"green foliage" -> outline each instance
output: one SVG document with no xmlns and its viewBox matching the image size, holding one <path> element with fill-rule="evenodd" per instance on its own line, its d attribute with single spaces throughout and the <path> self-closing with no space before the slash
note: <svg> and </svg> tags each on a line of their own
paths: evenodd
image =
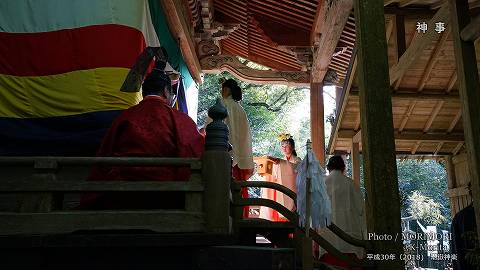
<svg viewBox="0 0 480 270">
<path fill-rule="evenodd" d="M 411 209 L 411 205 L 409 199 L 415 191 L 423 195 L 425 198 L 430 199 L 436 204 L 438 204 L 439 215 L 446 219 L 439 225 L 441 229 L 448 229 L 451 222 L 451 218 L 449 201 L 446 195 L 447 189 L 447 176 L 444 164 L 434 160 L 417 161 L 415 160 L 407 160 L 403 161 L 397 160 L 397 164 L 398 180 L 400 200 L 401 212 L 403 217 L 410 215 L 409 209 Z M 351 177 L 351 159 L 347 155 L 346 164 L 346 174 Z M 363 162 L 360 162 L 361 165 L 360 170 L 362 191 L 365 193 L 364 187 Z"/>
<path fill-rule="evenodd" d="M 445 194 L 447 191 L 447 177 L 445 168 L 442 164 L 434 160 L 417 161 L 413 160 L 406 160 L 397 162 L 398 177 L 402 212 L 403 216 L 408 215 L 408 208 L 410 205 L 409 198 L 415 190 L 427 197 L 432 199 L 434 202 L 439 204 L 439 209 L 442 216 L 447 218 L 446 222 L 443 223 L 442 228 L 447 229 L 450 222 L 450 210 L 448 198 Z"/>
<path fill-rule="evenodd" d="M 440 210 L 440 204 L 434 201 L 433 199 L 423 195 L 419 191 L 415 191 L 408 196 L 408 200 L 409 204 L 408 209 L 408 213 L 416 219 L 426 222 L 427 224 L 431 224 L 436 225 L 444 223 L 446 219 L 442 214 Z"/>
<path fill-rule="evenodd" d="M 284 86 L 272 85 L 257 85 L 236 80 L 243 91 L 243 96 L 242 105 L 245 110 L 250 123 L 252 133 L 253 153 L 255 156 L 270 155 L 281 157 L 280 147 L 277 139 L 277 135 L 282 132 L 288 132 L 292 134 L 297 143 L 297 153 L 301 146 L 305 144 L 306 139 L 310 137 L 310 124 L 308 115 L 300 120 L 299 130 L 288 130 L 292 128 L 291 115 L 296 113 L 292 110 L 307 97 L 305 89 Z M 220 97 L 220 86 L 219 79 L 223 77 L 227 78 L 233 78 L 229 73 L 216 74 L 207 74 L 204 78 L 204 83 L 200 85 L 199 96 L 198 122 L 199 126 L 203 126 L 207 115 L 208 108 L 213 105 L 216 99 Z"/>
</svg>

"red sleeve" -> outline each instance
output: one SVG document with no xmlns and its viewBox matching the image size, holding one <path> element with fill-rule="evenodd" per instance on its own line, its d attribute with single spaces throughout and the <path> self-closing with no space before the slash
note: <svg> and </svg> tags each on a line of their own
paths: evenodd
<svg viewBox="0 0 480 270">
<path fill-rule="evenodd" d="M 96 155 L 98 157 L 105 157 L 112 156 L 114 148 L 116 135 L 117 135 L 117 130 L 119 125 L 122 121 L 122 117 L 120 116 L 116 119 L 115 119 L 102 141 L 101 145 Z M 88 177 L 88 181 L 98 181 L 107 180 L 107 176 L 110 169 L 109 167 L 101 166 L 93 166 Z"/>
<path fill-rule="evenodd" d="M 204 151 L 205 139 L 199 132 L 194 121 L 187 115 L 183 113 L 179 112 L 174 115 L 177 132 L 178 143 L 179 151 L 179 157 L 195 157 L 200 158 Z"/>
</svg>

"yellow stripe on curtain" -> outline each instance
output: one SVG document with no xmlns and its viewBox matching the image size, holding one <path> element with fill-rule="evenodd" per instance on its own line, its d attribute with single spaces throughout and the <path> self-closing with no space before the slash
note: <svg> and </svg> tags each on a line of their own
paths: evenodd
<svg viewBox="0 0 480 270">
<path fill-rule="evenodd" d="M 97 68 L 95 69 L 83 70 L 48 76 L 30 77 L 24 77 L 5 75 L 0 75 L 0 117 L 27 118 L 65 116 L 90 112 L 125 109 L 138 103 L 141 99 L 140 93 L 124 93 L 119 90 L 129 70 L 126 68 Z"/>
</svg>

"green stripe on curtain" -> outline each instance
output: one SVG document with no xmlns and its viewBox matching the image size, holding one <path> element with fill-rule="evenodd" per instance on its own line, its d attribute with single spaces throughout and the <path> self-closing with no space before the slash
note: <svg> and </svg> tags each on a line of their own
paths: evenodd
<svg viewBox="0 0 480 270">
<path fill-rule="evenodd" d="M 185 89 L 189 89 L 189 88 L 194 82 L 194 81 L 182 56 L 182 54 L 177 42 L 170 32 L 166 18 L 162 7 L 159 0 L 149 0 L 150 11 L 152 19 L 153 24 L 161 45 L 166 49 L 169 57 L 169 62 L 173 68 L 180 72 L 184 78 Z"/>
</svg>

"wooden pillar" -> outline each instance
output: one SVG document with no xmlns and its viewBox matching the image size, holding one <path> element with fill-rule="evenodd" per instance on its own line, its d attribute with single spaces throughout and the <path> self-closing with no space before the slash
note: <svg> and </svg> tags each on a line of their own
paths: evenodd
<svg viewBox="0 0 480 270">
<path fill-rule="evenodd" d="M 445 157 L 445 165 L 447 174 L 448 188 L 448 193 L 450 204 L 452 219 L 457 212 L 457 208 L 456 197 L 453 197 L 451 193 L 450 195 L 450 190 L 454 189 L 456 186 L 456 182 L 455 167 L 453 163 L 452 156 L 450 155 Z"/>
<path fill-rule="evenodd" d="M 311 135 L 313 152 L 314 152 L 320 163 L 324 167 L 325 165 L 325 141 L 324 118 L 324 112 L 323 89 L 323 83 L 313 83 L 312 81 L 310 88 L 310 104 L 311 126 Z"/>
<path fill-rule="evenodd" d="M 468 5 L 468 0 L 449 0 L 452 33 L 454 41 L 454 47 L 457 71 L 457 77 L 462 105 L 463 114 L 462 114 L 464 130 L 465 142 L 469 164 L 472 187 L 472 192 L 477 224 L 480 224 L 480 133 L 480 87 L 474 43 L 471 41 L 462 41 L 460 37 L 460 33 L 463 28 L 469 24 L 470 20 Z M 480 229 L 477 232 L 480 237 Z"/>
<path fill-rule="evenodd" d="M 453 160 L 451 155 L 445 157 L 445 164 L 448 180 L 448 188 L 451 189 L 452 189 L 456 187 L 456 182 L 455 167 L 453 163 Z"/>
<path fill-rule="evenodd" d="M 351 156 L 352 162 L 352 176 L 356 188 L 360 189 L 360 160 L 359 143 L 354 141 L 352 138 Z"/>
<path fill-rule="evenodd" d="M 404 15 L 397 14 L 396 16 L 395 14 L 395 25 L 396 33 L 395 38 L 397 50 L 397 62 L 404 53 L 406 50 L 405 29 L 405 20 Z"/>
<path fill-rule="evenodd" d="M 367 229 L 371 240 L 371 234 L 393 236 L 393 241 L 372 241 L 373 249 L 372 254 L 396 254 L 397 260 L 387 260 L 375 261 L 375 269 L 384 269 L 397 270 L 404 269 L 404 261 L 398 259 L 403 252 L 403 246 L 401 237 L 394 237 L 401 234 L 400 203 L 398 185 L 392 113 L 391 93 L 390 89 L 386 39 L 384 19 L 384 6 L 383 1 L 365 0 L 355 0 L 355 15 L 358 52 L 358 74 L 360 89 L 360 97 L 362 148 L 366 194 Z"/>
<path fill-rule="evenodd" d="M 206 128 L 206 132 L 205 151 L 202 157 L 202 178 L 204 182 L 205 188 L 203 199 L 203 204 L 206 220 L 206 225 L 207 231 L 212 233 L 227 234 L 231 233 L 230 209 L 230 205 L 231 161 L 231 157 L 228 151 L 229 146 L 228 141 L 228 128 L 223 121 L 228 115 L 225 107 L 221 103 L 219 98 L 215 105 L 210 108 L 207 115 L 214 120 Z"/>
<path fill-rule="evenodd" d="M 335 91 L 336 97 L 335 95 L 336 109 L 337 111 L 341 110 L 341 101 L 343 90 L 343 88 L 341 87 L 335 86 L 336 93 Z"/>
</svg>

